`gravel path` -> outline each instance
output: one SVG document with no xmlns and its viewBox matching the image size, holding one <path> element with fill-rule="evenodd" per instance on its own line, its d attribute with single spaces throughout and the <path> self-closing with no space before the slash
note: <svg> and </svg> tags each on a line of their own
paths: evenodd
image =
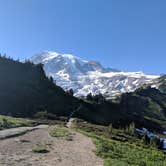
<svg viewBox="0 0 166 166">
<path fill-rule="evenodd" d="M 38 125 L 40 126 L 32 127 L 21 127 L 8 129 L 4 130 L 0 130 L 0 140 L 3 139 L 13 137 L 19 135 L 20 135 L 29 131 L 30 131 L 43 128 L 47 128 L 49 126 L 45 125 Z"/>
<path fill-rule="evenodd" d="M 21 136 L 0 140 L 0 166 L 102 166 L 103 164 L 103 160 L 97 157 L 94 153 L 95 147 L 90 138 L 87 137 L 79 133 L 75 132 L 72 131 L 73 140 L 72 141 L 68 141 L 63 138 L 61 138 L 51 137 L 48 133 L 49 129 L 51 128 L 40 127 L 40 128 L 27 133 Z M 33 152 L 32 149 L 39 145 L 46 145 L 49 149 L 49 153 L 42 154 Z"/>
</svg>

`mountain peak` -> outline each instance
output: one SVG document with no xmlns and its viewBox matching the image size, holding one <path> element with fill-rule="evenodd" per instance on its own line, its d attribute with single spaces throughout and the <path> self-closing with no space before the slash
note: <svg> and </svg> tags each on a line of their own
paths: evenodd
<svg viewBox="0 0 166 166">
<path fill-rule="evenodd" d="M 40 63 L 44 64 L 53 63 L 58 66 L 58 64 L 62 66 L 60 67 L 65 69 L 67 66 L 71 68 L 76 71 L 77 69 L 77 72 L 85 74 L 85 72 L 94 71 L 108 71 L 108 69 L 105 69 L 99 62 L 95 61 L 88 61 L 74 55 L 70 54 L 63 54 L 55 52 L 50 51 L 46 51 L 36 54 L 29 59 L 35 63 Z M 109 70 L 111 70 L 110 68 Z"/>
<path fill-rule="evenodd" d="M 44 65 L 44 69 L 47 75 L 48 76 L 52 76 L 56 83 L 58 85 L 62 87 L 66 90 L 72 88 L 74 91 L 76 96 L 85 96 L 89 93 L 95 94 L 102 93 L 107 97 L 111 97 L 125 92 L 129 92 L 133 91 L 141 85 L 143 84 L 153 82 L 151 81 L 159 76 L 147 75 L 142 72 L 123 72 L 116 69 L 106 68 L 102 66 L 99 62 L 95 61 L 87 61 L 75 56 L 71 54 L 62 54 L 55 52 L 46 51 L 35 55 L 30 60 L 35 63 L 41 63 Z"/>
<path fill-rule="evenodd" d="M 64 54 L 56 52 L 50 51 L 43 51 L 43 52 L 35 54 L 35 55 L 30 58 L 31 61 L 33 61 L 37 63 L 37 61 L 41 61 L 42 62 L 51 60 L 58 57 L 61 58 L 67 59 L 73 62 L 75 62 L 75 60 L 79 60 L 85 62 L 89 62 L 87 61 L 82 59 L 72 54 L 66 54 L 66 53 Z"/>
</svg>

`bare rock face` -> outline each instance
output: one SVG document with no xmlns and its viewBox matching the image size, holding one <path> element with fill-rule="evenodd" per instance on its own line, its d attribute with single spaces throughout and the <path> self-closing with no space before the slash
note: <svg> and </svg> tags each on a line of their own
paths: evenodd
<svg viewBox="0 0 166 166">
<path fill-rule="evenodd" d="M 122 93 L 134 91 L 137 88 L 142 84 L 151 83 L 153 79 L 158 78 L 158 76 L 152 75 L 147 75 L 142 72 L 123 72 L 119 70 L 115 69 L 107 68 L 103 67 L 99 62 L 93 61 L 87 61 L 77 57 L 70 54 L 61 54 L 54 52 L 42 52 L 44 53 L 37 54 L 29 59 L 35 63 L 41 63 L 44 65 L 44 69 L 48 77 L 52 77 L 56 83 L 58 85 L 67 90 L 72 88 L 74 91 L 74 95 L 78 97 L 85 96 L 89 93 L 96 94 L 102 93 L 105 97 L 109 98 L 113 97 Z"/>
</svg>

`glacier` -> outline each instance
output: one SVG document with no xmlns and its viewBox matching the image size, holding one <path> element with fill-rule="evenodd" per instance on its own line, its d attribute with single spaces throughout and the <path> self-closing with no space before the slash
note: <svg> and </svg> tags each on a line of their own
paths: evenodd
<svg viewBox="0 0 166 166">
<path fill-rule="evenodd" d="M 106 68 L 102 66 L 99 62 L 95 61 L 89 61 L 78 57 L 71 54 L 63 54 L 49 51 L 45 51 L 34 55 L 29 60 L 36 64 L 43 63 L 45 72 L 48 77 L 52 77 L 55 83 L 60 86 L 65 90 L 73 89 L 75 96 L 80 97 L 84 97 L 88 95 L 86 94 L 92 93 L 93 95 L 101 93 L 107 98 L 112 98 L 126 92 L 131 92 L 141 86 L 141 85 L 151 83 L 155 79 L 160 76 L 154 75 L 148 75 L 141 72 L 126 72 L 119 70 L 110 68 Z"/>
</svg>

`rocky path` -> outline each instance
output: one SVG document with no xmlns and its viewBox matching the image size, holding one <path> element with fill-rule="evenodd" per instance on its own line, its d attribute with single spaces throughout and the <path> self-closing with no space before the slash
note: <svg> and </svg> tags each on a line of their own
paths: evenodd
<svg viewBox="0 0 166 166">
<path fill-rule="evenodd" d="M 63 138 L 51 137 L 49 134 L 49 130 L 51 130 L 51 127 L 41 126 L 36 127 L 38 128 L 33 129 L 25 128 L 31 131 L 21 136 L 14 137 L 6 139 L 0 140 L 0 166 L 68 166 L 102 166 L 103 164 L 102 159 L 98 158 L 93 151 L 96 149 L 90 138 L 87 137 L 79 133 L 71 131 L 73 139 L 72 141 L 68 141 Z M 42 153 L 35 153 L 31 150 L 36 146 L 40 146 L 45 144 L 49 148 L 49 152 L 41 154 Z M 7 133 L 15 133 L 16 129 L 12 129 L 8 130 L 0 131 L 1 136 Z M 20 131 L 20 128 L 17 128 L 17 132 Z M 23 129 L 22 127 L 21 133 Z"/>
</svg>

